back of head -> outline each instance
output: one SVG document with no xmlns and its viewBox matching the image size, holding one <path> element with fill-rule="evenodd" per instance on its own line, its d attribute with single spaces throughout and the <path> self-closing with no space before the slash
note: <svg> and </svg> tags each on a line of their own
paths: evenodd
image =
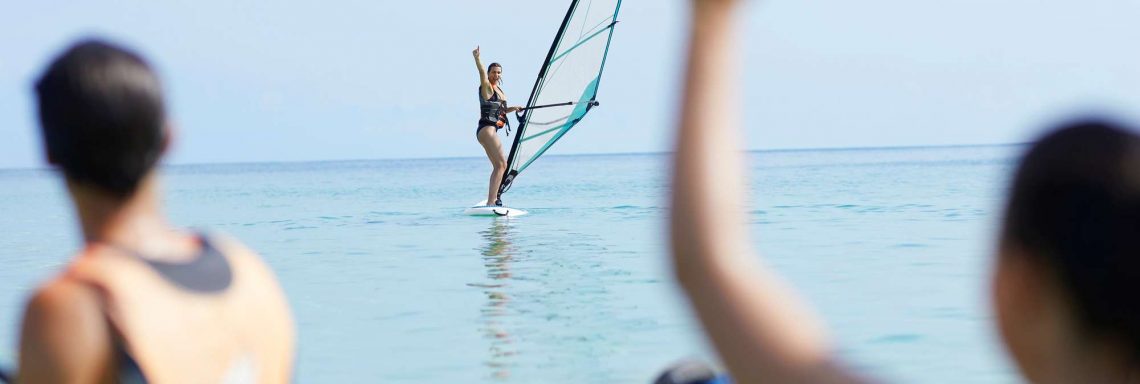
<svg viewBox="0 0 1140 384">
<path fill-rule="evenodd" d="M 87 40 L 75 44 L 54 60 L 35 85 L 44 144 L 49 161 L 60 168 L 69 180 L 97 187 L 118 198 L 128 198 L 155 165 L 162 153 L 165 140 L 165 110 L 160 82 L 147 63 L 138 55 L 126 49 L 99 40 Z"/>
<path fill-rule="evenodd" d="M 1003 242 L 1027 251 L 1023 253 L 1052 273 L 1074 305 L 1077 317 L 1087 334 L 1119 340 L 1140 359 L 1140 275 L 1140 137 L 1114 122 L 1092 119 L 1077 121 L 1064 125 L 1039 140 L 1024 157 L 1015 176 L 1004 222 Z"/>
</svg>

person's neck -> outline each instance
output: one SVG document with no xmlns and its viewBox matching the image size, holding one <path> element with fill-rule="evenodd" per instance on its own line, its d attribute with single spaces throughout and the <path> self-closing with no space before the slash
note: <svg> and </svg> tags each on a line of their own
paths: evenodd
<svg viewBox="0 0 1140 384">
<path fill-rule="evenodd" d="M 138 251 L 143 254 L 178 254 L 182 252 L 167 252 L 169 245 L 182 237 L 175 233 L 163 216 L 159 201 L 158 184 L 155 176 L 152 172 L 143 178 L 135 192 L 125 198 L 117 198 L 102 190 L 85 184 L 68 181 L 67 185 L 73 200 L 80 223 L 85 244 L 109 244 Z"/>
</svg>

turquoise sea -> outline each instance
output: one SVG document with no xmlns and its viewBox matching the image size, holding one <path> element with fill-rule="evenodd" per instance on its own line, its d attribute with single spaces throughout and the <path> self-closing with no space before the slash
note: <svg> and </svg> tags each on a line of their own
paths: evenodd
<svg viewBox="0 0 1140 384">
<path fill-rule="evenodd" d="M 167 166 L 165 172 L 166 210 L 177 224 L 231 233 L 262 253 L 275 269 L 289 297 L 300 329 L 298 383 L 390 382 L 395 383 L 647 383 L 668 363 L 684 357 L 712 358 L 667 266 L 666 230 L 669 154 L 545 156 L 522 175 L 504 199 L 509 205 L 530 210 L 530 215 L 514 218 L 467 217 L 460 212 L 484 195 L 489 166 L 484 158 Z M 785 276 L 827 321 L 843 356 L 862 372 L 903 383 L 1006 383 L 1018 381 L 992 330 L 986 283 L 996 223 L 1007 177 L 1022 146 L 770 151 L 749 153 L 751 196 L 749 218 L 754 240 L 768 263 Z M 22 303 L 38 282 L 56 272 L 79 244 L 78 228 L 61 183 L 47 170 L 0 170 L 0 366 L 14 364 Z"/>
</svg>

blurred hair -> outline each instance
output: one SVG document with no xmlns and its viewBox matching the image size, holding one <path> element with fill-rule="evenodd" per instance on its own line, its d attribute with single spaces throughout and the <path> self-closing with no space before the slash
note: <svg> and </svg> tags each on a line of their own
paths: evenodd
<svg viewBox="0 0 1140 384">
<path fill-rule="evenodd" d="M 130 197 L 144 176 L 154 167 L 162 153 L 165 137 L 165 108 L 159 79 L 143 58 L 127 49 L 99 40 L 84 40 L 75 44 L 54 60 L 35 85 L 44 145 L 50 162 L 60 168 L 69 180 L 95 186 L 119 198 Z"/>
<path fill-rule="evenodd" d="M 1051 271 L 1075 304 L 1076 315 L 1084 329 L 1091 334 L 1125 341 L 1136 359 L 1140 355 L 1140 284 L 1140 137 L 1117 123 L 1102 119 L 1083 119 L 1064 124 L 1038 140 L 1023 158 L 1016 172 L 1005 214 L 1002 237 L 1003 243 L 1025 249 L 1023 253 Z"/>
</svg>

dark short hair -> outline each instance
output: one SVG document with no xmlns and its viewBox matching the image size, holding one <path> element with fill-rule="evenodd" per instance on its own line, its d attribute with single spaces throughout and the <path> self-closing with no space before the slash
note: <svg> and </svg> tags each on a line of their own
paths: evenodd
<svg viewBox="0 0 1140 384">
<path fill-rule="evenodd" d="M 1136 358 L 1140 358 L 1140 289 L 1140 138 L 1121 124 L 1103 119 L 1082 119 L 1062 125 L 1036 142 L 1022 159 L 1014 177 L 1003 225 L 1002 242 L 1026 250 L 1025 254 L 1054 275 L 1075 306 L 1077 319 L 1090 334 L 1125 341 Z"/>
<path fill-rule="evenodd" d="M 43 140 L 49 161 L 60 168 L 69 180 L 98 187 L 120 198 L 128 197 L 135 191 L 142 178 L 154 167 L 162 153 L 165 137 L 165 110 L 160 81 L 155 73 L 141 56 L 127 49 L 99 40 L 84 40 L 73 45 L 53 61 L 35 85 Z"/>
<path fill-rule="evenodd" d="M 500 63 L 496 62 L 492 62 L 488 67 L 487 72 L 489 72 L 495 67 L 499 67 L 501 70 L 502 66 Z"/>
</svg>

